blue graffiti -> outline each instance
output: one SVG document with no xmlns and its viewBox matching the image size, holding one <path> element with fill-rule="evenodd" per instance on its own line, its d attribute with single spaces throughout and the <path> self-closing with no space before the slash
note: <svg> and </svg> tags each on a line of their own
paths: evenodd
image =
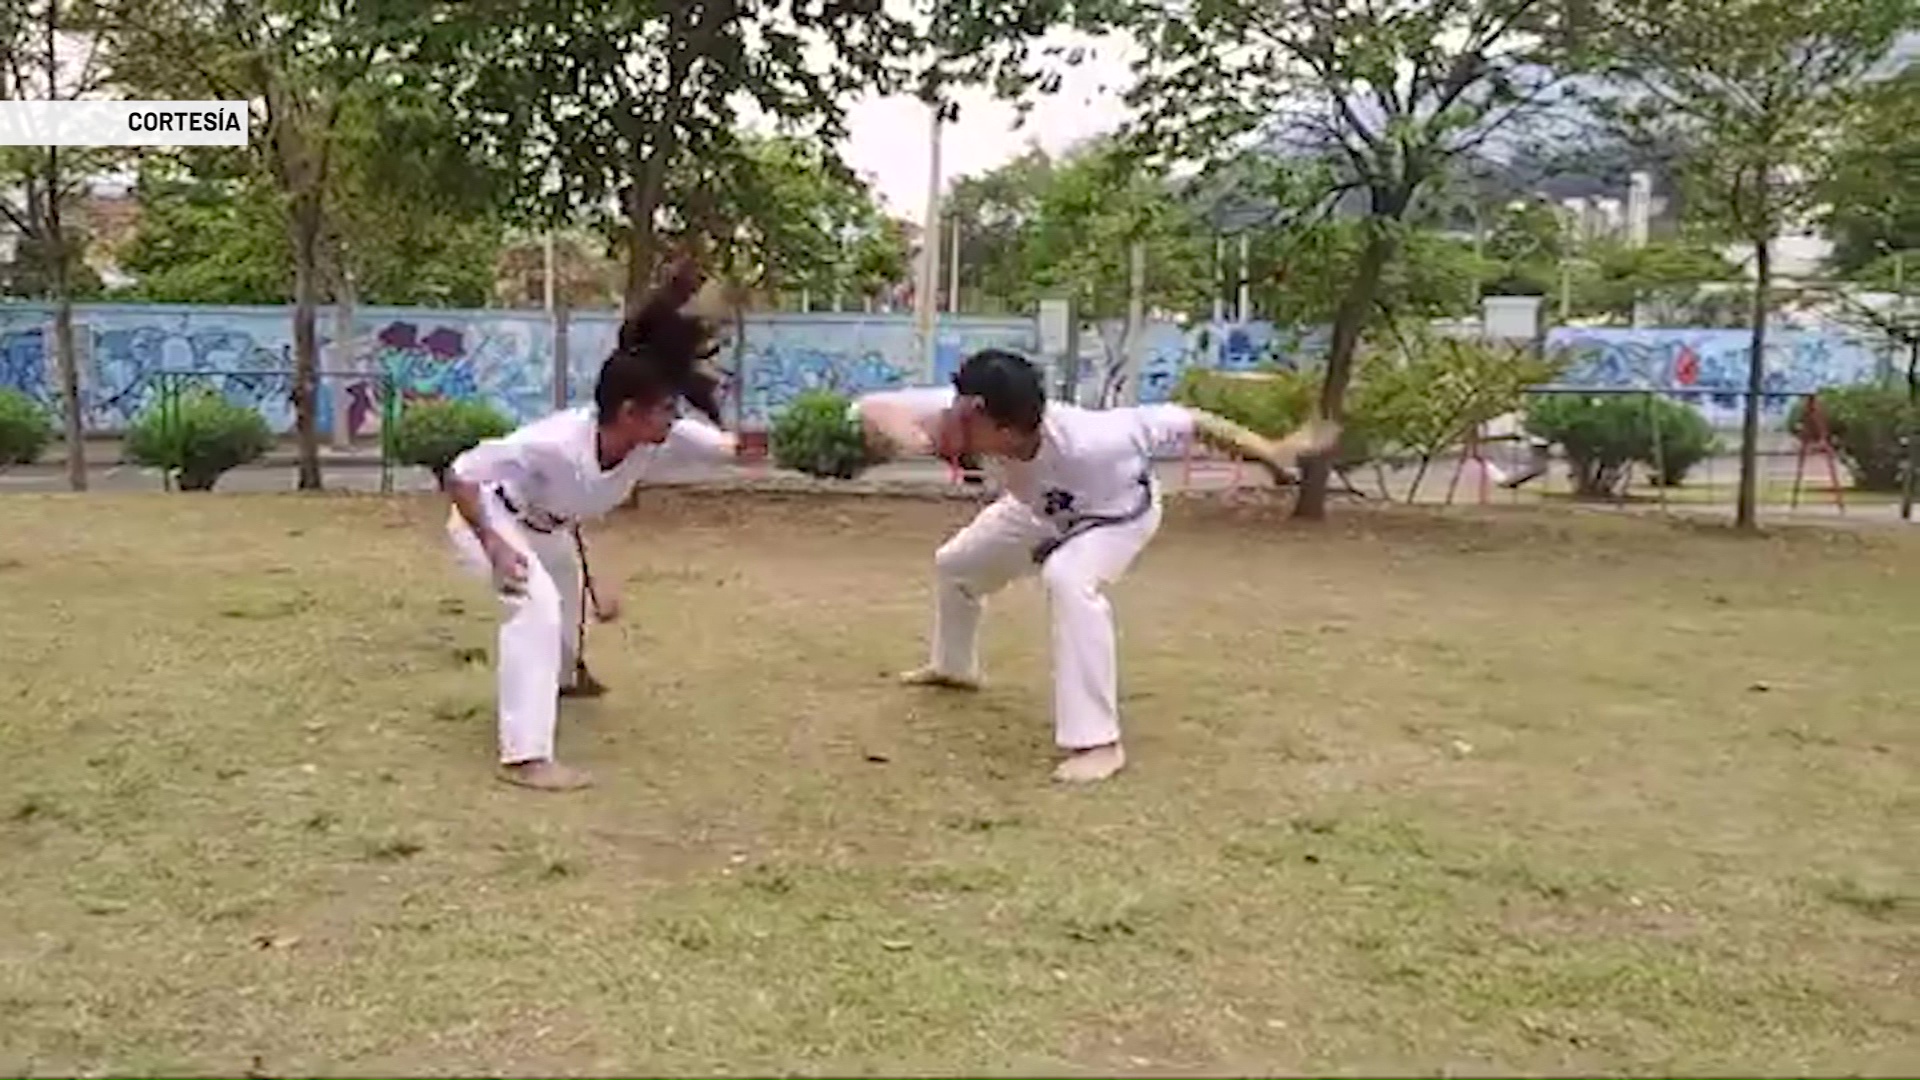
<svg viewBox="0 0 1920 1080">
<path fill-rule="evenodd" d="M 450 398 L 485 400 L 518 422 L 533 419 L 552 408 L 556 393 L 571 402 L 585 401 L 618 333 L 618 316 L 605 312 L 575 313 L 568 322 L 565 372 L 556 388 L 553 328 L 542 313 L 366 309 L 355 312 L 351 340 L 334 349 L 334 313 L 320 312 L 323 379 L 316 413 L 324 431 L 340 406 L 349 432 L 365 435 L 380 422 L 383 378 L 392 378 L 403 401 Z M 99 304 L 74 309 L 83 400 L 88 425 L 99 432 L 121 431 L 156 400 L 160 372 L 178 372 L 260 412 L 279 433 L 293 430 L 291 321 L 287 309 Z M 1029 317 L 948 316 L 938 321 L 930 365 L 910 316 L 893 314 L 750 315 L 718 361 L 733 374 L 723 397 L 730 416 L 748 429 L 762 427 L 799 393 L 818 388 L 853 394 L 900 386 L 944 384 L 966 355 L 990 346 L 1033 355 L 1038 329 Z M 1154 320 L 1142 330 L 1137 371 L 1129 369 L 1118 324 L 1104 324 L 1085 335 L 1079 388 L 1104 403 L 1168 401 L 1186 369 L 1296 368 L 1325 353 L 1325 328 L 1286 328 L 1258 322 L 1184 325 Z M 1715 421 L 1737 413 L 1747 377 L 1747 337 L 1743 331 L 1672 329 L 1631 331 L 1565 328 L 1552 332 L 1547 344 L 1572 358 L 1562 382 L 1572 387 L 1657 389 L 1694 404 Z M 1771 336 L 1765 378 L 1768 411 L 1783 410 L 1795 395 L 1875 377 L 1880 363 L 1870 344 L 1837 333 L 1782 331 Z M 37 304 L 0 304 L 0 383 L 52 406 L 57 395 L 49 345 L 50 309 Z"/>
<path fill-rule="evenodd" d="M 1286 328 L 1263 322 L 1233 323 L 1203 323 L 1189 328 L 1168 322 L 1153 322 L 1145 326 L 1138 398 L 1143 404 L 1169 401 L 1188 368 L 1247 371 L 1265 368 L 1294 369 L 1324 352 L 1329 334 L 1322 328 Z"/>
<path fill-rule="evenodd" d="M 1623 330 L 1560 328 L 1548 333 L 1547 348 L 1564 356 L 1569 364 L 1556 382 L 1569 387 L 1656 390 L 1693 405 L 1714 424 L 1730 423 L 1741 412 L 1749 377 L 1750 337 L 1747 331 L 1675 329 Z M 1775 332 L 1769 336 L 1762 381 L 1761 410 L 1775 420 L 1789 408 L 1796 397 L 1834 386 L 1871 381 L 1879 372 L 1879 360 L 1869 343 L 1841 334 L 1796 330 Z"/>
<path fill-rule="evenodd" d="M 47 353 L 44 330 L 35 328 L 25 330 L 11 329 L 0 334 L 0 388 L 12 388 L 43 404 L 50 405 L 54 399 L 48 376 Z"/>
<path fill-rule="evenodd" d="M 292 326 L 286 309 L 119 305 L 77 305 L 74 323 L 83 362 L 81 378 L 88 425 L 97 432 L 122 431 L 158 399 L 161 373 L 212 390 L 260 412 L 277 433 L 294 429 Z M 392 376 L 405 400 L 445 397 L 484 399 L 519 421 L 539 416 L 553 401 L 551 351 L 544 317 L 494 312 L 364 310 L 357 312 L 347 350 L 333 349 L 334 313 L 322 309 L 318 322 L 322 373 L 315 417 L 323 430 L 331 428 L 337 398 L 344 398 L 349 428 L 357 435 L 369 432 L 380 415 L 378 395 L 383 376 Z M 0 306 L 0 383 L 48 400 L 45 328 L 52 313 L 39 305 Z"/>
</svg>

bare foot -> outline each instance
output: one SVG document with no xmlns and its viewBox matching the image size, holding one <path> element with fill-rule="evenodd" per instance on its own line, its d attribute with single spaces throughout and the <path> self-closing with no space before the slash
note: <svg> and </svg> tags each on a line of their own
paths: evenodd
<svg viewBox="0 0 1920 1080">
<path fill-rule="evenodd" d="M 1126 764 L 1125 751 L 1119 743 L 1073 751 L 1054 769 L 1053 778 L 1061 783 L 1084 783 L 1095 782 L 1109 778 L 1121 770 Z"/>
<path fill-rule="evenodd" d="M 571 685 L 560 687 L 559 696 L 563 698 L 597 698 L 606 694 L 608 687 L 596 679 L 583 664 L 576 668 L 574 680 Z"/>
<path fill-rule="evenodd" d="M 501 781 L 518 786 L 543 791 L 571 791 L 591 786 L 593 780 L 586 772 L 563 765 L 551 760 L 541 760 L 502 765 L 497 775 Z"/>
<path fill-rule="evenodd" d="M 902 684 L 910 686 L 921 686 L 970 691 L 977 691 L 981 685 L 978 679 L 944 673 L 930 667 L 922 667 L 900 674 L 899 679 Z"/>
</svg>

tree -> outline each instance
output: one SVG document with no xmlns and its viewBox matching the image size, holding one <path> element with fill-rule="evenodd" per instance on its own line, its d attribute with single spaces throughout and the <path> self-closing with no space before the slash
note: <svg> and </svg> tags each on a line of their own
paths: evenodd
<svg viewBox="0 0 1920 1080">
<path fill-rule="evenodd" d="M 259 176 L 183 164 L 178 158 L 154 157 L 143 163 L 139 184 L 142 215 L 120 265 L 137 280 L 115 294 L 121 298 L 151 302 L 279 305 L 292 301 L 294 280 L 292 250 L 277 193 Z M 374 305 L 482 307 L 490 301 L 504 229 L 498 219 L 486 213 L 433 213 L 418 202 L 431 187 L 347 184 L 354 172 L 350 164 L 335 175 L 348 188 L 333 203 L 343 209 L 329 220 L 319 278 L 337 303 L 343 294 L 342 268 L 351 276 L 355 301 Z"/>
<path fill-rule="evenodd" d="M 1920 143 L 1920 67 L 1910 67 L 1899 74 L 1863 90 L 1856 122 L 1843 132 L 1821 199 L 1831 207 L 1827 223 L 1835 246 L 1831 267 L 1842 276 L 1858 276 L 1893 253 L 1913 252 L 1912 265 L 1920 270 Z"/>
<path fill-rule="evenodd" d="M 299 488 L 321 488 L 317 415 L 319 357 L 316 315 L 323 288 L 339 146 L 363 134 L 357 125 L 389 114 L 364 102 L 389 99 L 400 91 L 399 79 L 425 14 L 424 5 L 393 0 L 374 6 L 317 0 L 99 0 L 115 83 L 155 98 L 246 100 L 253 108 L 247 175 L 273 190 L 292 255 L 294 370 L 292 394 L 299 445 Z"/>
<path fill-rule="evenodd" d="M 1395 327 L 1401 357 L 1371 366 L 1365 387 L 1369 428 L 1380 452 L 1403 452 L 1418 463 L 1405 500 L 1412 505 L 1434 461 L 1496 418 L 1520 410 L 1527 389 L 1552 380 L 1562 365 L 1536 357 L 1527 349 L 1433 335 L 1423 323 L 1413 322 Z"/>
<path fill-rule="evenodd" d="M 1147 308 L 1194 312 L 1208 300 L 1213 245 L 1204 223 L 1193 207 L 1178 197 L 1162 172 L 1137 169 L 1117 144 L 1105 139 L 1083 145 L 1039 175 L 1045 178 L 1020 236 L 1020 258 L 1030 283 L 1024 295 L 1016 294 L 1023 309 L 1045 295 L 1068 295 L 1085 318 L 1115 318 L 1126 314 L 1131 292 L 1131 250 L 1136 243 L 1144 247 L 1148 271 L 1142 299 Z"/>
<path fill-rule="evenodd" d="M 1895 36 L 1911 17 L 1912 0 L 1604 0 L 1607 50 L 1615 59 L 1609 71 L 1619 83 L 1598 102 L 1619 129 L 1640 141 L 1663 138 L 1688 146 L 1679 175 L 1697 215 L 1722 225 L 1753 249 L 1754 291 L 1750 313 L 1751 351 L 1743 423 L 1736 527 L 1757 529 L 1757 454 L 1759 411 L 1765 386 L 1765 346 L 1773 280 L 1772 244 L 1790 222 L 1811 218 L 1832 174 L 1832 137 L 1856 121 L 1867 75 L 1885 59 Z"/>
<path fill-rule="evenodd" d="M 1368 226 L 1356 218 L 1334 218 L 1256 231 L 1249 256 L 1255 268 L 1251 295 L 1255 308 L 1277 324 L 1296 326 L 1324 326 L 1333 320 L 1365 250 Z M 1471 312 L 1477 284 L 1496 276 L 1494 263 L 1475 254 L 1470 244 L 1430 229 L 1407 228 L 1394 257 L 1382 273 L 1373 301 L 1372 327 L 1407 317 L 1435 318 Z"/>
<path fill-rule="evenodd" d="M 628 304 L 647 293 L 667 233 L 697 209 L 672 204 L 671 180 L 690 166 L 721 169 L 744 152 L 736 133 L 750 110 L 789 135 L 832 146 L 843 134 L 845 105 L 857 92 L 912 89 L 932 103 L 960 84 L 985 84 L 1007 96 L 1048 82 L 1030 63 L 1030 42 L 1071 11 L 1067 0 L 942 0 L 929 23 L 874 0 L 712 0 L 700 3 L 584 5 L 548 0 L 466 0 L 443 4 L 426 45 L 434 61 L 433 81 L 464 118 L 465 130 L 493 158 L 513 166 L 515 202 L 532 222 L 579 222 L 609 229 L 626 251 Z"/>
<path fill-rule="evenodd" d="M 677 4 L 578 5 L 547 0 L 469 0 L 448 6 L 430 43 L 438 80 L 469 131 L 495 159 L 514 164 L 513 193 L 527 218 L 544 224 L 585 221 L 618 236 L 627 254 L 626 303 L 636 304 L 651 287 L 663 226 L 671 230 L 669 186 L 677 172 L 734 167 L 744 152 L 736 136 L 743 101 L 785 126 L 831 144 L 840 133 L 843 94 L 871 86 L 892 87 L 913 40 L 907 24 L 871 4 L 757 3 L 746 0 Z"/>
<path fill-rule="evenodd" d="M 505 240 L 503 177 L 463 144 L 452 112 L 444 102 L 394 90 L 379 95 L 360 93 L 346 95 L 331 134 L 335 144 L 327 189 L 322 261 L 336 302 L 348 294 L 361 302 L 386 305 L 484 307 L 494 287 L 494 268 Z"/>
<path fill-rule="evenodd" d="M 869 303 L 908 279 L 910 246 L 907 223 L 889 215 L 883 215 L 872 229 L 864 229 L 854 238 L 848 269 L 850 287 Z"/>
<path fill-rule="evenodd" d="M 907 250 L 897 229 L 888 231 L 884 214 L 868 182 L 853 175 L 837 157 L 810 142 L 788 137 L 743 135 L 733 144 L 733 151 L 706 162 L 683 162 L 669 179 L 668 188 L 679 230 L 667 237 L 682 244 L 709 246 L 715 250 L 715 263 L 731 281 L 769 293 L 798 290 L 819 298 L 866 292 L 873 276 L 883 274 L 896 281 L 905 271 Z"/>
<path fill-rule="evenodd" d="M 218 168 L 221 159 L 232 161 L 232 154 L 193 156 L 204 171 L 197 172 L 180 157 L 155 155 L 142 162 L 137 185 L 142 214 L 121 260 L 122 269 L 134 277 L 134 283 L 117 293 L 121 298 L 151 302 L 268 305 L 285 303 L 292 297 L 293 273 L 291 249 L 282 209 L 272 188 L 246 172 Z"/>
<path fill-rule="evenodd" d="M 0 148 L 0 175 L 13 193 L 0 200 L 0 212 L 21 238 L 17 255 L 24 270 L 11 284 L 51 301 L 54 306 L 53 353 L 59 383 L 69 486 L 74 492 L 87 490 L 84 408 L 80 392 L 72 313 L 75 287 L 87 273 L 81 256 L 85 248 L 85 232 L 75 227 L 73 211 L 92 174 L 103 166 L 107 156 L 98 150 L 52 146 Z M 0 4 L 0 94 L 7 100 L 71 101 L 97 95 L 103 86 L 102 69 L 91 41 L 80 45 L 77 65 L 62 56 L 67 27 L 83 23 L 86 12 L 82 5 L 50 0 L 7 0 Z"/>
<path fill-rule="evenodd" d="M 1213 243 L 1200 205 L 1159 171 L 1139 168 L 1123 145 L 1107 137 L 1090 140 L 1057 157 L 1036 148 L 984 175 L 958 180 L 946 206 L 961 230 L 963 288 L 971 277 L 976 303 L 1005 311 L 1030 311 L 1041 297 L 1070 295 L 1081 314 L 1094 319 L 1117 317 L 1126 313 L 1131 286 L 1130 249 L 1136 242 L 1145 246 L 1148 272 L 1142 301 L 1150 308 L 1194 313 L 1206 307 L 1212 275 Z"/>
<path fill-rule="evenodd" d="M 1055 160 L 1035 145 L 1013 160 L 983 174 L 958 178 L 943 200 L 949 217 L 960 224 L 960 259 L 963 294 L 971 289 L 971 303 L 975 308 L 1005 312 L 1023 310 L 1031 300 L 1032 275 L 1024 261 L 1024 231 L 1037 216 L 1039 199 L 1051 180 Z"/>
<path fill-rule="evenodd" d="M 570 310 L 618 307 L 624 276 L 619 263 L 609 255 L 602 237 L 578 229 L 552 233 L 555 301 Z M 491 302 L 506 307 L 540 307 L 545 303 L 548 235 L 526 233 L 509 238 L 498 253 L 493 268 L 495 282 Z"/>
<path fill-rule="evenodd" d="M 1670 309 L 1697 310 L 1707 285 L 1739 281 L 1740 270 L 1718 247 L 1701 238 L 1683 234 L 1635 247 L 1616 238 L 1590 243 L 1570 270 L 1573 314 L 1588 317 L 1600 316 L 1622 324 L 1631 322 L 1636 303 L 1652 298 L 1660 301 Z"/>
<path fill-rule="evenodd" d="M 1406 237 L 1408 218 L 1455 164 L 1553 99 L 1568 57 L 1558 17 L 1563 6 L 1543 0 L 1440 0 L 1379 3 L 1354 0 L 1137 0 L 1125 13 L 1148 54 L 1131 99 L 1142 114 L 1135 133 L 1145 145 L 1160 152 L 1198 159 L 1242 151 L 1252 139 L 1328 155 L 1330 183 L 1320 203 L 1329 210 L 1350 190 L 1365 198 L 1361 250 L 1336 307 L 1320 405 L 1327 417 L 1340 419 L 1360 337 L 1377 312 L 1376 298 L 1389 265 Z M 1324 517 L 1330 467 L 1323 459 L 1306 468 L 1294 514 L 1311 520 Z"/>
<path fill-rule="evenodd" d="M 1573 255 L 1569 226 L 1556 208 L 1537 198 L 1517 200 L 1501 208 L 1494 216 L 1484 241 L 1484 256 L 1493 263 L 1497 277 L 1492 283 L 1492 291 L 1507 295 L 1546 295 L 1558 285 L 1563 264 Z"/>
</svg>

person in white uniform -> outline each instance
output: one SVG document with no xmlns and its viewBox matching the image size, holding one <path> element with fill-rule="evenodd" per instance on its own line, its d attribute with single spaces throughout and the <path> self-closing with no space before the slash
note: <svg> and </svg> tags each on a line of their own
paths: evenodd
<svg viewBox="0 0 1920 1080">
<path fill-rule="evenodd" d="M 591 597 L 597 619 L 614 619 L 619 603 L 604 581 L 593 580 L 582 565 L 579 523 L 617 507 L 639 483 L 673 471 L 717 465 L 737 455 L 736 436 L 703 422 L 677 418 L 680 381 L 643 353 L 619 351 L 602 366 L 592 405 L 560 411 L 497 439 L 486 440 L 454 459 L 446 484 L 453 506 L 446 526 L 461 564 L 471 573 L 491 579 L 503 605 L 496 661 L 501 779 L 544 791 L 587 787 L 588 774 L 557 762 L 554 749 L 560 695 L 597 692 L 601 689 L 580 663 L 583 592 Z"/>
<path fill-rule="evenodd" d="M 1155 452 L 1192 437 L 1263 463 L 1280 478 L 1302 457 L 1329 451 L 1338 439 L 1338 425 L 1318 420 L 1281 440 L 1270 440 L 1210 413 L 1173 404 L 1094 410 L 1046 400 L 1040 371 L 1019 355 L 991 349 L 966 358 L 949 387 L 914 388 L 864 395 L 852 407 L 874 457 L 933 453 L 951 460 L 978 453 L 999 466 L 1005 493 L 935 552 L 937 598 L 929 662 L 901 677 L 908 684 L 970 690 L 980 686 L 977 637 L 984 599 L 1026 573 L 1039 573 L 1050 605 L 1055 738 L 1065 755 L 1053 774 L 1061 782 L 1105 780 L 1126 764 L 1118 716 L 1115 629 L 1105 589 L 1127 569 L 1161 524 L 1161 495 L 1152 469 Z"/>
</svg>

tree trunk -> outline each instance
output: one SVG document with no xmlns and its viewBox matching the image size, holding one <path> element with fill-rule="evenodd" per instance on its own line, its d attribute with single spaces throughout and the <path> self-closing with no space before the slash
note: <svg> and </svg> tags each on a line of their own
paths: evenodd
<svg viewBox="0 0 1920 1080">
<path fill-rule="evenodd" d="M 1368 313 L 1372 310 L 1376 293 L 1394 245 L 1385 223 L 1370 223 L 1369 235 L 1354 276 L 1336 311 L 1320 404 L 1324 417 L 1339 422 L 1344 417 L 1344 398 L 1351 376 L 1353 362 Z M 1305 461 L 1293 517 L 1304 520 L 1324 520 L 1333 462 L 1332 454 Z"/>
<path fill-rule="evenodd" d="M 67 475 L 70 491 L 81 492 L 88 490 L 87 464 L 85 457 L 85 440 L 84 410 L 80 389 L 70 293 L 63 280 L 64 273 L 57 276 L 54 324 L 54 348 L 63 401 L 64 436 L 67 448 Z"/>
<path fill-rule="evenodd" d="M 319 390 L 317 316 L 321 272 L 318 265 L 321 210 L 317 191 L 294 196 L 290 219 L 295 275 L 295 299 L 293 326 L 295 372 L 292 393 L 298 442 L 299 471 L 297 489 L 314 492 L 322 488 L 316 408 Z"/>
<path fill-rule="evenodd" d="M 59 148 L 49 146 L 47 161 L 47 189 L 41 225 L 45 233 L 44 252 L 49 267 L 52 298 L 55 306 L 53 334 L 54 351 L 63 404 L 64 436 L 67 449 L 67 476 L 70 489 L 76 492 L 87 491 L 88 483 L 85 454 L 84 405 L 81 399 L 73 323 L 69 263 L 70 256 L 62 217 Z"/>
<path fill-rule="evenodd" d="M 667 155 L 671 152 L 665 139 L 649 149 L 647 157 L 641 164 L 628 200 L 628 220 L 626 282 L 623 299 L 623 313 L 633 312 L 644 302 L 651 289 L 657 253 L 657 232 L 656 219 L 664 189 Z"/>
<path fill-rule="evenodd" d="M 1747 531 L 1757 531 L 1758 444 L 1761 397 L 1765 384 L 1765 349 L 1771 277 L 1770 236 L 1756 241 L 1755 289 L 1752 305 L 1750 353 L 1747 390 L 1743 412 L 1736 528 Z"/>
</svg>

